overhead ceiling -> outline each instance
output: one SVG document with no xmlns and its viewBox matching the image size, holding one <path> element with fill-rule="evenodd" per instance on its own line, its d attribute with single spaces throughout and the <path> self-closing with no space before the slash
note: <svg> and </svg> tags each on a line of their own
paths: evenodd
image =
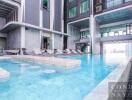
<svg viewBox="0 0 132 100">
<path fill-rule="evenodd" d="M 132 19 L 132 6 L 131 8 L 118 11 L 109 13 L 108 14 L 104 14 L 97 17 L 96 19 L 100 25 L 106 24 L 114 22 L 122 21 L 125 20 Z"/>
<path fill-rule="evenodd" d="M 16 8 L 15 6 L 9 4 L 2 1 L 0 1 L 0 17 L 6 17 L 10 12 Z"/>
<path fill-rule="evenodd" d="M 80 29 L 88 28 L 89 26 L 89 19 L 85 19 L 85 20 L 80 21 L 70 24 Z"/>
</svg>

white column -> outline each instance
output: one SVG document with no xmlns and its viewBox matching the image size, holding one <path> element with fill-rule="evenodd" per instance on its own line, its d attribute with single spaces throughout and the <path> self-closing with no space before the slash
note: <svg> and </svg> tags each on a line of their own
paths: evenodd
<svg viewBox="0 0 132 100">
<path fill-rule="evenodd" d="M 62 0 L 61 3 L 62 7 L 61 5 L 61 32 L 64 33 L 64 0 Z M 63 33 L 62 38 L 61 42 L 62 40 L 61 44 L 62 43 L 61 47 L 63 50 L 64 44 L 63 45 L 64 38 L 64 34 Z"/>
<path fill-rule="evenodd" d="M 90 3 L 91 3 L 90 6 L 91 10 L 90 21 L 90 27 L 91 41 L 91 48 L 92 52 L 91 50 L 92 54 L 100 54 L 100 41 L 97 41 L 97 36 L 99 29 L 98 30 L 96 29 L 100 27 L 98 26 L 97 25 L 96 20 L 94 16 L 94 7 L 93 0 L 91 0 Z"/>
<path fill-rule="evenodd" d="M 101 51 L 103 47 L 99 40 L 98 41 L 99 35 L 98 37 L 99 31 L 99 24 L 98 26 L 95 18 L 93 15 L 90 15 L 90 27 L 91 41 L 91 46 L 92 54 L 100 54 L 101 53 L 100 49 Z"/>
<path fill-rule="evenodd" d="M 61 32 L 64 33 L 64 0 L 62 0 L 61 3 L 62 7 L 61 5 Z"/>
<path fill-rule="evenodd" d="M 91 46 L 92 54 L 95 54 L 95 46 L 96 34 L 96 30 L 95 32 L 96 29 L 95 24 L 95 20 L 93 15 L 90 15 L 90 27 L 91 41 Z"/>
<path fill-rule="evenodd" d="M 55 2 L 54 0 L 50 0 L 50 29 L 53 30 L 54 22 L 54 14 L 55 16 L 54 12 L 55 6 L 54 8 Z"/>
<path fill-rule="evenodd" d="M 42 0 L 39 0 L 40 3 L 39 4 L 40 8 L 39 6 L 40 9 L 39 16 L 39 26 L 42 27 L 43 27 L 43 11 L 42 4 Z"/>
<path fill-rule="evenodd" d="M 22 48 L 25 48 L 25 27 L 23 25 L 21 28 L 21 43 L 20 41 L 21 45 L 21 52 L 20 52 L 22 56 L 23 54 Z"/>
<path fill-rule="evenodd" d="M 21 0 L 21 7 L 19 8 L 18 15 L 19 16 L 18 19 L 19 17 L 19 22 L 21 22 L 25 21 L 25 0 Z"/>
<path fill-rule="evenodd" d="M 25 0 L 21 0 L 21 7 L 19 9 L 18 15 L 19 13 L 18 17 L 19 15 L 18 19 L 19 17 L 19 22 L 21 22 L 25 21 Z M 20 30 L 21 34 L 20 43 L 21 49 L 20 54 L 23 55 L 22 47 L 23 48 L 25 48 L 25 27 L 23 26 L 21 26 Z"/>
<path fill-rule="evenodd" d="M 54 0 L 50 0 L 50 30 L 53 30 L 54 22 L 54 14 L 55 16 L 54 11 L 55 6 L 54 8 L 55 2 Z M 51 42 L 52 46 L 52 49 L 54 49 L 54 33 L 52 33 L 51 38 L 52 44 Z"/>
<path fill-rule="evenodd" d="M 40 7 L 39 18 L 39 26 L 42 27 L 43 27 L 43 11 L 42 4 L 42 0 L 39 0 L 40 4 L 39 3 Z M 43 31 L 40 30 L 40 43 L 39 41 L 40 45 L 40 49 L 41 47 L 41 43 L 42 39 L 41 41 L 42 37 Z"/>
<path fill-rule="evenodd" d="M 18 7 L 18 16 L 17 14 L 18 18 L 18 22 L 22 22 L 22 12 L 21 7 Z"/>
<path fill-rule="evenodd" d="M 52 40 L 51 38 L 52 44 L 51 42 L 52 46 L 51 44 L 52 47 L 51 47 L 53 51 L 55 49 L 54 44 L 54 36 L 55 38 L 54 33 L 52 33 Z"/>
</svg>

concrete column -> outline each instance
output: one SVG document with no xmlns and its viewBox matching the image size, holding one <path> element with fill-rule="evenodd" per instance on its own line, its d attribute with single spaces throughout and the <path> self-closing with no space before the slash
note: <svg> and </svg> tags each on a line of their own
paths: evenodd
<svg viewBox="0 0 132 100">
<path fill-rule="evenodd" d="M 62 35 L 61 40 L 62 45 L 61 46 L 62 51 L 64 47 L 64 42 L 63 44 L 64 39 L 64 35 Z"/>
<path fill-rule="evenodd" d="M 42 27 L 43 27 L 43 11 L 42 4 L 42 0 L 39 0 L 40 4 L 39 2 L 40 9 L 39 22 L 39 26 Z M 41 47 L 42 43 L 41 45 L 42 39 L 43 30 L 42 32 L 40 29 L 40 43 L 39 41 L 40 45 L 40 49 Z"/>
<path fill-rule="evenodd" d="M 25 21 L 25 0 L 21 0 L 21 8 L 20 6 L 18 14 L 19 18 L 18 16 L 19 20 L 18 18 L 19 22 L 21 22 Z M 20 43 L 21 48 L 20 49 L 20 54 L 23 55 L 23 51 L 22 48 L 25 48 L 25 27 L 23 25 L 20 30 L 21 34 L 21 40 L 20 41 L 21 45 Z"/>
<path fill-rule="evenodd" d="M 25 21 L 25 0 L 21 0 L 21 6 L 18 10 L 18 17 L 19 19 L 18 18 L 19 22 L 21 22 Z"/>
<path fill-rule="evenodd" d="M 61 32 L 64 33 L 64 0 L 62 0 L 61 3 L 61 9 L 62 7 L 61 12 Z"/>
<path fill-rule="evenodd" d="M 98 34 L 99 34 L 99 26 L 97 22 L 96 21 L 95 17 L 92 15 L 90 15 L 90 27 L 91 41 L 91 53 L 94 54 L 100 54 L 102 49 L 100 48 L 102 48 L 102 44 L 100 42 Z"/>
<path fill-rule="evenodd" d="M 51 41 L 51 49 L 54 50 L 55 49 L 54 46 L 54 36 L 55 38 L 54 33 L 52 33 L 51 38 L 52 36 Z"/>
<path fill-rule="evenodd" d="M 21 41 L 20 39 L 21 47 L 20 54 L 23 55 L 22 47 L 23 48 L 25 48 L 25 27 L 23 25 L 21 28 Z"/>
<path fill-rule="evenodd" d="M 54 14 L 55 16 L 54 11 L 55 6 L 54 8 L 55 2 L 54 0 L 50 0 L 50 30 L 53 30 L 54 26 Z M 50 33 L 52 34 L 51 37 L 51 45 L 52 47 L 50 48 L 54 49 L 54 33 Z"/>
<path fill-rule="evenodd" d="M 64 33 L 64 16 L 63 17 L 64 13 L 64 0 L 62 0 L 61 4 L 62 2 L 61 6 L 62 10 L 61 8 L 61 32 Z M 61 39 L 62 43 L 61 41 L 62 45 L 61 44 L 62 51 L 64 47 L 64 42 L 63 44 L 64 38 L 64 34 L 62 36 L 62 41 Z"/>
<path fill-rule="evenodd" d="M 43 11 L 42 4 L 42 0 L 39 0 L 40 4 L 39 2 L 40 10 L 39 15 L 40 13 L 39 18 L 39 26 L 42 27 L 43 27 Z"/>
<path fill-rule="evenodd" d="M 95 25 L 95 19 L 93 15 L 90 15 L 90 27 L 91 41 L 91 53 L 94 54 L 95 54 L 95 50 L 96 52 L 95 48 L 96 34 L 96 25 L 95 27 L 96 23 Z"/>
<path fill-rule="evenodd" d="M 89 22 L 90 20 L 90 27 L 91 41 L 91 53 L 94 54 L 100 54 L 100 41 L 98 39 L 99 30 L 99 26 L 97 22 L 96 23 L 96 19 L 94 15 L 94 8 L 93 4 L 94 6 L 93 0 L 90 0 L 90 4 L 91 2 L 90 6 L 91 10 L 90 18 Z"/>
</svg>

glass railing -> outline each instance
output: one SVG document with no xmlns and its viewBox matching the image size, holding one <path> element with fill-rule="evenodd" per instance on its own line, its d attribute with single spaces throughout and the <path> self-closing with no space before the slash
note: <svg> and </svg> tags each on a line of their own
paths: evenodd
<svg viewBox="0 0 132 100">
<path fill-rule="evenodd" d="M 125 31 L 121 31 L 113 32 L 109 32 L 103 33 L 102 37 L 106 37 L 117 36 L 130 35 L 132 35 L 132 30 L 128 31 L 130 32 Z"/>
</svg>

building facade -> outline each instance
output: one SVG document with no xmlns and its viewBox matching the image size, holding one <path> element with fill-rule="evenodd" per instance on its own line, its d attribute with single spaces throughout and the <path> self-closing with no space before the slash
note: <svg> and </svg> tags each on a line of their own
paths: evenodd
<svg viewBox="0 0 132 100">
<path fill-rule="evenodd" d="M 0 36 L 1 34 L 0 40 L 1 46 L 0 48 L 9 49 L 20 49 L 25 48 L 30 51 L 34 49 L 63 49 L 63 39 L 66 34 L 64 32 L 64 26 L 63 11 L 64 1 L 62 0 L 0 0 Z"/>
<path fill-rule="evenodd" d="M 4 48 L 5 49 L 20 49 L 25 48 L 30 51 L 34 49 L 67 49 L 65 48 L 72 49 L 80 49 L 83 51 L 90 52 L 96 54 L 102 53 L 103 45 L 104 43 L 117 42 L 115 41 L 122 42 L 131 42 L 132 38 L 132 0 L 0 0 L 0 49 Z"/>
<path fill-rule="evenodd" d="M 96 54 L 102 53 L 103 49 L 103 44 L 115 42 L 131 42 L 132 38 L 132 0 L 67 0 L 66 8 L 67 8 L 67 33 L 68 33 L 70 37 L 68 39 L 68 48 L 73 48 L 71 49 L 80 48 L 85 48 L 89 49 L 86 51 L 89 52 Z"/>
</svg>

